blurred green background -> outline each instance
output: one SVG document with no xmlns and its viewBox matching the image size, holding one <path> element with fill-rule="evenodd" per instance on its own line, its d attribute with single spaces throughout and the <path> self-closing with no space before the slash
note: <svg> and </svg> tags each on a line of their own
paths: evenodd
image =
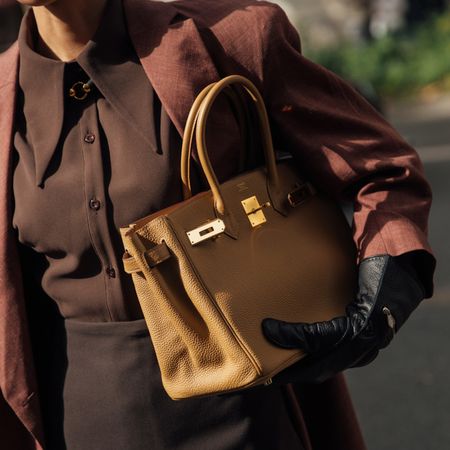
<svg viewBox="0 0 450 450">
<path fill-rule="evenodd" d="M 277 2 L 285 9 L 301 34 L 305 55 L 356 84 L 364 92 L 384 98 L 401 98 L 420 95 L 427 96 L 439 91 L 450 91 L 450 3 L 446 0 L 305 0 L 286 0 Z"/>
<path fill-rule="evenodd" d="M 382 96 L 395 97 L 424 93 L 429 89 L 438 90 L 450 90 L 450 10 L 442 14 L 436 14 L 421 24 L 410 27 L 406 27 L 378 38 L 360 42 L 356 44 L 345 42 L 339 45 L 317 50 L 311 49 L 308 56 L 347 79 L 372 86 L 377 93 Z"/>
</svg>

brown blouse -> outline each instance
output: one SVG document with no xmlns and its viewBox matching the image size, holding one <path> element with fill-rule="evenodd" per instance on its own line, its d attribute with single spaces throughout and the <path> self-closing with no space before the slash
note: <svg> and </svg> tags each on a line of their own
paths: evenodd
<svg viewBox="0 0 450 450">
<path fill-rule="evenodd" d="M 28 283 L 38 283 L 47 296 L 54 300 L 64 318 L 100 322 L 132 320 L 143 318 L 130 276 L 124 272 L 121 260 L 123 249 L 119 228 L 181 199 L 181 185 L 179 177 L 181 138 L 155 93 L 134 51 L 127 32 L 120 0 L 109 0 L 100 25 L 95 35 L 75 61 L 65 62 L 44 57 L 34 51 L 34 42 L 37 32 L 33 12 L 29 10 L 21 25 L 19 37 L 20 61 L 20 90 L 14 139 L 15 159 L 13 182 L 15 205 L 13 221 L 25 260 L 24 275 Z M 81 101 L 69 96 L 70 88 L 77 82 L 87 82 L 90 78 L 93 83 L 91 92 Z M 158 177 L 150 177 L 149 173 L 159 173 Z"/>
</svg>

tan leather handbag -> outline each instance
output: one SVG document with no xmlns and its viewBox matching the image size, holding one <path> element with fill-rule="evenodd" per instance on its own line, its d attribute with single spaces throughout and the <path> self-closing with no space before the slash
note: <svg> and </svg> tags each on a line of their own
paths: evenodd
<svg viewBox="0 0 450 450">
<path fill-rule="evenodd" d="M 326 320 L 344 313 L 344 308 L 352 299 L 355 291 L 356 267 L 354 246 L 349 225 L 337 204 L 319 193 L 308 183 L 301 179 L 295 166 L 290 160 L 276 162 L 267 114 L 262 97 L 250 80 L 238 75 L 230 75 L 206 87 L 195 100 L 186 123 L 182 149 L 181 168 L 185 200 L 141 219 L 120 230 L 125 249 L 123 260 L 125 271 L 131 274 L 155 350 L 165 389 L 173 400 L 234 391 L 261 384 L 270 384 L 272 377 L 304 356 L 300 350 L 287 350 L 273 346 L 263 336 L 261 322 L 266 316 L 288 321 L 310 322 Z M 209 112 L 216 97 L 230 84 L 243 86 L 257 110 L 266 165 L 255 170 L 246 171 L 219 185 L 210 163 L 206 146 L 206 125 Z M 200 162 L 211 189 L 191 196 L 189 166 L 194 133 Z"/>
</svg>

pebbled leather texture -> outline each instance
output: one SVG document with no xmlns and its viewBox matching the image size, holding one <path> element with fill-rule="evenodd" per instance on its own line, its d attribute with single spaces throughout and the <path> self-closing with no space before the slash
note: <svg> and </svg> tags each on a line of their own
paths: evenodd
<svg viewBox="0 0 450 450">
<path fill-rule="evenodd" d="M 305 352 L 297 348 L 283 349 L 270 343 L 262 334 L 261 323 L 264 317 L 273 316 L 279 319 L 312 322 L 323 321 L 345 313 L 345 308 L 356 292 L 356 251 L 350 228 L 338 204 L 323 195 L 315 193 L 296 207 L 286 206 L 287 214 L 280 213 L 273 205 L 274 191 L 268 185 L 268 171 L 264 166 L 235 176 L 207 192 L 203 192 L 120 229 L 125 249 L 124 267 L 131 274 L 153 344 L 160 369 L 164 387 L 171 398 L 176 399 L 225 393 L 261 384 L 305 356 Z M 225 205 L 227 217 L 233 218 L 234 233 L 223 232 L 212 239 L 207 239 L 196 245 L 191 245 L 187 232 L 212 221 Z M 293 160 L 286 160 L 271 166 L 278 176 L 277 197 L 287 203 L 288 195 L 304 183 Z M 241 202 L 255 195 L 267 221 L 253 228 Z M 164 243 L 171 255 L 158 265 L 148 264 L 149 250 Z M 217 183 L 209 162 L 204 169 L 211 184 Z M 270 136 L 266 136 L 266 145 L 271 147 Z M 223 207 L 217 207 L 217 196 Z"/>
<path fill-rule="evenodd" d="M 156 352 L 165 389 L 172 398 L 177 399 L 225 392 L 259 384 L 305 355 L 298 349 L 281 349 L 265 339 L 260 324 L 265 316 L 272 315 L 284 320 L 323 321 L 345 312 L 345 307 L 356 291 L 356 268 L 350 230 L 337 205 L 317 195 L 293 210 L 287 218 L 270 208 L 264 208 L 267 222 L 260 227 L 252 228 L 240 202 L 251 194 L 256 194 L 261 203 L 268 199 L 263 170 L 237 176 L 221 185 L 226 199 L 239 224 L 239 237 L 236 241 L 225 234 L 192 247 L 185 232 L 215 217 L 211 194 L 201 193 L 175 208 L 141 220 L 133 227 L 121 229 L 125 247 L 141 270 L 131 273 Z M 173 257 L 150 269 L 145 258 L 147 249 L 159 244 L 163 239 Z M 279 168 L 283 180 L 291 184 L 296 171 L 284 162 Z"/>
<path fill-rule="evenodd" d="M 425 290 L 417 276 L 414 267 L 410 266 L 407 258 L 401 258 L 388 255 L 380 255 L 364 259 L 359 265 L 358 278 L 358 291 L 354 300 L 346 308 L 346 315 L 328 321 L 311 324 L 303 323 L 283 322 L 268 318 L 263 321 L 263 331 L 267 339 L 284 348 L 300 348 L 310 355 L 301 362 L 294 366 L 279 379 L 285 379 L 291 377 L 291 381 L 319 382 L 347 368 L 367 365 L 375 359 L 379 351 L 390 343 L 394 335 L 401 327 L 412 312 L 424 298 Z M 389 325 L 382 308 L 389 308 L 395 320 L 395 331 Z"/>
</svg>

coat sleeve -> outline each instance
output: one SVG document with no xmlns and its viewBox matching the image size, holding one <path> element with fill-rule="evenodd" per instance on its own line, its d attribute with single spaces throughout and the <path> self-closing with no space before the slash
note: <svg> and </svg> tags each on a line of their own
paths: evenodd
<svg viewBox="0 0 450 450">
<path fill-rule="evenodd" d="M 432 197 L 431 188 L 424 176 L 423 166 L 417 153 L 369 103 L 347 83 L 335 74 L 302 56 L 300 36 L 280 6 L 268 2 L 261 2 L 267 4 L 260 25 L 262 51 L 260 72 L 262 90 L 269 116 L 275 148 L 292 153 L 303 173 L 315 186 L 341 201 L 351 201 L 354 207 L 353 224 L 353 234 L 358 252 L 358 261 L 377 254 L 388 254 L 396 256 L 413 251 L 421 255 L 419 271 L 427 291 L 427 297 L 432 296 L 435 260 L 427 238 L 428 228 L 427 224 Z"/>
</svg>

